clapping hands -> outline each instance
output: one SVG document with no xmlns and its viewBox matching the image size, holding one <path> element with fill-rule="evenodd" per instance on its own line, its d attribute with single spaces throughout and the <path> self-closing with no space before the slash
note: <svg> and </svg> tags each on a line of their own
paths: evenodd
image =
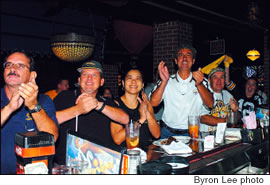
<svg viewBox="0 0 270 185">
<path fill-rule="evenodd" d="M 16 92 L 12 94 L 9 104 L 9 106 L 12 111 L 13 112 L 19 108 L 23 103 L 24 100 L 23 99 L 20 95 L 19 92 Z"/>
<path fill-rule="evenodd" d="M 24 105 L 30 109 L 33 109 L 38 102 L 37 99 L 38 91 L 38 87 L 35 81 L 35 78 L 33 78 L 27 83 L 22 83 L 19 88 L 18 94 L 21 96 L 19 98 L 17 94 L 14 95 L 14 97 L 20 102 L 18 103 L 22 104 L 22 97 L 24 101 Z"/>
<path fill-rule="evenodd" d="M 138 101 L 140 102 L 139 113 L 140 111 L 140 120 L 141 122 L 145 122 L 145 120 L 147 120 L 150 116 L 153 117 L 154 115 L 154 111 L 152 106 L 148 99 L 147 95 L 143 92 L 141 92 L 142 94 L 142 99 L 138 97 Z"/>
<path fill-rule="evenodd" d="M 89 112 L 98 107 L 98 103 L 99 103 L 97 99 L 95 97 L 91 96 L 86 93 L 82 93 L 77 99 L 75 103 L 79 110 L 80 114 L 85 114 Z"/>
</svg>

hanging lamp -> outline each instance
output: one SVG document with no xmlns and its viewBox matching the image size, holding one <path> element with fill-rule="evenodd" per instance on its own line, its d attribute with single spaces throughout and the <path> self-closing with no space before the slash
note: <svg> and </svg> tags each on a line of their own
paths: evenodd
<svg viewBox="0 0 270 185">
<path fill-rule="evenodd" d="M 256 59 L 260 58 L 260 54 L 259 51 L 258 51 L 254 49 L 247 52 L 249 53 L 245 54 L 248 56 L 246 57 L 253 61 L 258 60 Z"/>
<path fill-rule="evenodd" d="M 76 33 L 69 33 L 67 34 L 59 35 L 55 35 L 52 39 L 51 45 L 53 53 L 59 58 L 62 60 L 70 62 L 76 62 L 84 60 L 91 56 L 93 52 L 95 42 L 95 38 L 90 36 L 82 35 L 80 35 Z"/>
</svg>

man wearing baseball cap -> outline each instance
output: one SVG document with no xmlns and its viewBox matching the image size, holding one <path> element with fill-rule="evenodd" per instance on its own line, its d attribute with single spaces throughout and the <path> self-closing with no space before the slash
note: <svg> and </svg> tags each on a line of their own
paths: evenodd
<svg viewBox="0 0 270 185">
<path fill-rule="evenodd" d="M 224 90 L 225 80 L 225 73 L 224 69 L 217 67 L 218 68 L 213 68 L 208 75 L 208 80 L 210 84 L 209 90 L 213 93 L 214 103 L 214 104 L 213 108 L 209 109 L 204 107 L 203 112 L 201 118 L 201 122 L 200 129 L 201 133 L 215 131 L 216 129 L 217 123 L 224 122 L 226 122 L 226 118 L 227 114 L 231 108 L 234 112 L 238 111 L 238 106 L 237 102 L 230 93 L 226 90 Z"/>
<path fill-rule="evenodd" d="M 127 124 L 129 120 L 129 116 L 115 104 L 113 100 L 102 98 L 98 93 L 99 86 L 103 86 L 104 82 L 102 66 L 99 62 L 92 60 L 83 63 L 81 67 L 77 69 L 80 74 L 78 80 L 79 88 L 74 91 L 64 91 L 57 96 L 54 100 L 56 111 L 56 116 L 60 125 L 59 141 L 56 144 L 56 149 L 55 162 L 59 164 L 65 164 L 66 154 L 66 134 L 67 130 L 72 130 L 95 139 L 97 143 L 114 150 L 116 146 L 114 143 L 110 133 L 110 124 L 111 120 L 124 124 Z"/>
</svg>

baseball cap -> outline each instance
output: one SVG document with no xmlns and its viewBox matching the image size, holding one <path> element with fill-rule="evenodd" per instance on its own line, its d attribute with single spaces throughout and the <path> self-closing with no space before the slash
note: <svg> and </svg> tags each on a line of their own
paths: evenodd
<svg viewBox="0 0 270 185">
<path fill-rule="evenodd" d="M 82 69 L 95 69 L 99 70 L 102 75 L 103 70 L 102 67 L 102 66 L 98 61 L 92 60 L 90 61 L 86 61 L 88 62 L 83 63 L 81 67 L 76 70 L 81 73 Z"/>
<path fill-rule="evenodd" d="M 220 71 L 225 73 L 224 69 L 217 67 L 218 68 L 213 68 L 208 75 L 209 80 L 210 79 L 212 75 L 216 72 Z"/>
</svg>

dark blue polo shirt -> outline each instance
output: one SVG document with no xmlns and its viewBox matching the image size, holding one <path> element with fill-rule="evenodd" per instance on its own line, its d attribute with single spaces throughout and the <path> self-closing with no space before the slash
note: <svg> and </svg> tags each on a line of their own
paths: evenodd
<svg viewBox="0 0 270 185">
<path fill-rule="evenodd" d="M 15 134 L 21 132 L 33 131 L 37 131 L 36 126 L 31 116 L 26 107 L 23 104 L 21 107 L 12 114 L 11 114 L 9 118 L 6 122 L 1 129 L 1 174 L 16 174 L 16 157 L 14 148 L 15 144 Z M 55 107 L 52 101 L 49 96 L 42 94 L 38 94 L 38 101 L 49 117 L 55 121 L 58 124 L 56 117 Z M 9 103 L 9 100 L 4 89 L 5 88 L 1 88 L 1 109 Z"/>
</svg>

